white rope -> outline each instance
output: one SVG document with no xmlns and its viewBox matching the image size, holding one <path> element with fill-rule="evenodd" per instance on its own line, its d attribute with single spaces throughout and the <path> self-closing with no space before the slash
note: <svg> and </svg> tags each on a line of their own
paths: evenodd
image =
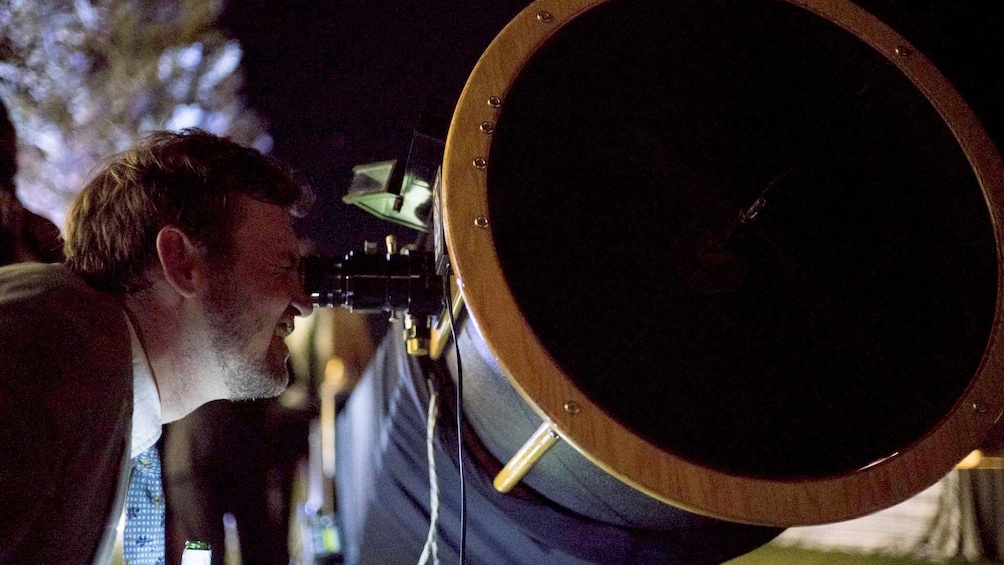
<svg viewBox="0 0 1004 565">
<path fill-rule="evenodd" d="M 418 565 L 426 565 L 431 555 L 433 565 L 439 565 L 437 539 L 437 526 L 440 503 L 438 481 L 434 456 L 434 433 L 437 411 L 437 395 L 431 382 L 427 382 L 430 393 L 429 404 L 427 419 L 427 429 L 426 444 L 429 467 L 430 495 L 430 525 L 427 537 Z"/>
</svg>

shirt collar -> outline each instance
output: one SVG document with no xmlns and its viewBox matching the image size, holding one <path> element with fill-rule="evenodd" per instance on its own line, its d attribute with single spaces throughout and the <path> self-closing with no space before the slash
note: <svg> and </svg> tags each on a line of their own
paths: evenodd
<svg viewBox="0 0 1004 565">
<path fill-rule="evenodd" d="M 130 457 L 134 458 L 154 445 L 160 439 L 162 426 L 161 411 L 161 405 L 159 395 L 148 360 L 134 328 L 127 316 L 131 340 L 133 372 L 133 406 Z"/>
</svg>

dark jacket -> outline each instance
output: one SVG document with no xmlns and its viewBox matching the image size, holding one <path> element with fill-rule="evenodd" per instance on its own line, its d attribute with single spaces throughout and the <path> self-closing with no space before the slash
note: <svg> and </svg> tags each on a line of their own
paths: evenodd
<svg viewBox="0 0 1004 565">
<path fill-rule="evenodd" d="M 112 296 L 95 291 L 62 265 L 22 264 L 0 268 L 0 564 L 28 563 L 91 564 L 111 517 L 131 427 L 132 399 L 132 369 L 129 331 L 122 308 Z"/>
</svg>

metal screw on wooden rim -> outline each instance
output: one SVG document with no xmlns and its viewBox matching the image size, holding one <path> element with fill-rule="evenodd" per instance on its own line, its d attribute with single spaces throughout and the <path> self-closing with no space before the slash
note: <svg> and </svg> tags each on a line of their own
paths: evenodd
<svg viewBox="0 0 1004 565">
<path fill-rule="evenodd" d="M 476 227 L 481 228 L 486 228 L 489 224 L 489 220 L 486 216 L 482 215 L 477 217 L 476 217 L 474 222 Z"/>
<path fill-rule="evenodd" d="M 553 16 L 550 12 L 546 11 L 540 11 L 537 15 L 538 22 L 547 23 L 551 23 L 553 20 Z"/>
<path fill-rule="evenodd" d="M 493 122 L 489 121 L 484 121 L 480 126 L 481 131 L 487 134 L 492 134 L 495 130 L 495 126 Z"/>
<path fill-rule="evenodd" d="M 569 401 L 564 404 L 564 409 L 568 414 L 573 415 L 578 414 L 581 410 L 581 408 L 577 402 L 573 401 Z"/>
<path fill-rule="evenodd" d="M 481 157 L 478 157 L 473 160 L 473 164 L 476 169 L 482 170 L 487 167 L 487 162 L 485 158 Z"/>
<path fill-rule="evenodd" d="M 491 96 L 488 100 L 488 105 L 493 108 L 500 108 L 502 104 L 502 99 L 496 96 Z"/>
<path fill-rule="evenodd" d="M 971 405 L 972 409 L 976 412 L 981 414 L 987 411 L 986 405 L 979 401 L 974 401 Z"/>
<path fill-rule="evenodd" d="M 911 52 L 910 48 L 906 46 L 897 46 L 894 51 L 897 55 L 902 56 L 910 56 Z"/>
</svg>

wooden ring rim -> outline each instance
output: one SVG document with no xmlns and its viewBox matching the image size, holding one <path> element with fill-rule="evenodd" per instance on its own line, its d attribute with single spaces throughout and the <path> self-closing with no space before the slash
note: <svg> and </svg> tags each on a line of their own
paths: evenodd
<svg viewBox="0 0 1004 565">
<path fill-rule="evenodd" d="M 735 476 L 694 464 L 651 445 L 613 419 L 575 387 L 547 353 L 521 315 L 502 272 L 489 226 L 486 173 L 492 136 L 481 125 L 495 122 L 510 86 L 537 48 L 563 25 L 609 0 L 536 0 L 508 24 L 484 52 L 468 80 L 454 114 L 447 141 L 443 169 L 443 214 L 447 246 L 470 317 L 507 377 L 526 402 L 568 442 L 602 470 L 657 499 L 692 512 L 738 522 L 775 526 L 814 524 L 846 520 L 891 506 L 934 484 L 982 440 L 1004 411 L 998 392 L 1004 388 L 1004 359 L 1000 350 L 1004 273 L 1001 248 L 1004 237 L 1000 215 L 1004 208 L 1004 167 L 991 139 L 964 100 L 933 64 L 900 35 L 865 11 L 846 0 L 781 0 L 813 13 L 845 29 L 896 65 L 940 114 L 968 158 L 988 203 L 997 246 L 998 292 L 992 333 L 975 377 L 945 418 L 918 442 L 885 459 L 845 476 L 797 481 L 783 481 Z M 580 408 L 572 414 L 564 408 L 572 401 Z"/>
</svg>

